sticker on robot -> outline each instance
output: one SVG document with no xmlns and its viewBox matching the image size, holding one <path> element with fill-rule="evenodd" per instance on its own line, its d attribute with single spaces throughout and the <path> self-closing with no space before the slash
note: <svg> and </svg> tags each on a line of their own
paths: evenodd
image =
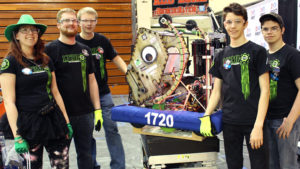
<svg viewBox="0 0 300 169">
<path fill-rule="evenodd" d="M 157 37 L 153 37 L 150 39 L 150 43 L 153 44 L 157 41 L 156 38 Z"/>
<path fill-rule="evenodd" d="M 157 72 L 155 71 L 157 67 L 157 65 L 154 65 L 145 70 L 146 75 L 147 74 L 151 74 L 151 75 Z"/>
</svg>

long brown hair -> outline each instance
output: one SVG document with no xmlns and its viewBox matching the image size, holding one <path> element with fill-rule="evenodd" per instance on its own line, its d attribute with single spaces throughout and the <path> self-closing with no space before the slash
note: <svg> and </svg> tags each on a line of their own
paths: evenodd
<svg viewBox="0 0 300 169">
<path fill-rule="evenodd" d="M 15 34 L 16 36 L 17 31 L 15 32 L 13 32 L 13 37 L 11 42 L 10 43 L 10 47 L 7 55 L 10 55 L 14 57 L 22 66 L 27 67 L 28 67 L 28 64 L 25 63 L 22 58 L 23 56 L 25 57 L 23 52 L 22 51 L 19 41 L 17 40 Z M 37 43 L 35 44 L 33 53 L 35 62 L 36 61 L 40 60 L 42 61 L 42 65 L 45 66 L 49 63 L 49 57 L 44 53 L 45 43 L 41 38 L 41 34 L 39 34 L 38 37 Z"/>
</svg>

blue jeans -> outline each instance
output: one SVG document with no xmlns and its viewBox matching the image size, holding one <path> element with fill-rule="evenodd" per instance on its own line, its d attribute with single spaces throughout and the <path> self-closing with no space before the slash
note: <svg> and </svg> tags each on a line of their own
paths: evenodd
<svg viewBox="0 0 300 169">
<path fill-rule="evenodd" d="M 276 134 L 277 129 L 279 128 L 283 121 L 283 119 L 281 119 L 267 120 L 267 125 L 269 137 L 269 141 L 270 163 L 270 169 L 298 169 L 297 154 L 298 149 L 297 146 L 300 136 L 300 119 L 298 118 L 294 125 L 292 130 L 288 138 L 284 139 L 279 139 L 278 134 Z"/>
<path fill-rule="evenodd" d="M 105 133 L 106 141 L 109 151 L 111 158 L 111 160 L 110 165 L 111 169 L 125 169 L 125 156 L 121 138 L 120 134 L 119 134 L 116 122 L 111 120 L 111 109 L 114 105 L 112 98 L 111 93 L 107 93 L 109 94 L 102 95 L 100 96 L 101 104 L 103 119 L 103 125 Z M 96 160 L 96 143 L 94 137 L 92 140 L 92 154 L 94 162 L 94 168 L 100 168 Z"/>
<path fill-rule="evenodd" d="M 77 156 L 77 161 L 78 169 L 93 169 L 93 160 L 90 147 L 91 147 L 91 141 L 93 137 L 94 122 L 93 117 L 93 113 L 88 113 L 90 114 L 86 114 L 77 116 L 69 116 L 70 122 L 72 126 L 74 132 L 73 135 Z"/>
</svg>

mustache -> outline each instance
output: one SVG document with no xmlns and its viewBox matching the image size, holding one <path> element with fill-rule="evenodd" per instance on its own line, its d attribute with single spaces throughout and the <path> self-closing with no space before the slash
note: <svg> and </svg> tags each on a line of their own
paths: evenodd
<svg viewBox="0 0 300 169">
<path fill-rule="evenodd" d="M 71 31 L 65 30 L 61 30 L 61 33 L 67 37 L 71 37 L 75 36 L 78 32 L 77 30 Z"/>
</svg>

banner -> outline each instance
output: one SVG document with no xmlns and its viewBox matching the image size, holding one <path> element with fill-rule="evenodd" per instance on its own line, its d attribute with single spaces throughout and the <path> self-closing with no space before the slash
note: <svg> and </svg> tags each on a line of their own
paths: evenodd
<svg viewBox="0 0 300 169">
<path fill-rule="evenodd" d="M 245 34 L 247 39 L 252 41 L 268 49 L 268 45 L 265 41 L 261 32 L 261 25 L 259 21 L 259 18 L 264 14 L 272 12 L 277 13 L 278 13 L 278 0 L 266 0 L 264 1 L 251 6 L 247 7 L 248 19 L 248 26 L 245 30 Z"/>
<path fill-rule="evenodd" d="M 207 14 L 208 0 L 152 0 L 153 12 L 153 17 L 158 17 L 162 15 L 163 14 L 167 14 L 171 16 L 183 16 L 198 15 Z"/>
<path fill-rule="evenodd" d="M 298 0 L 298 6 L 297 11 L 298 9 L 298 14 L 297 17 L 298 15 L 297 28 L 297 49 L 300 50 L 300 0 Z"/>
</svg>

